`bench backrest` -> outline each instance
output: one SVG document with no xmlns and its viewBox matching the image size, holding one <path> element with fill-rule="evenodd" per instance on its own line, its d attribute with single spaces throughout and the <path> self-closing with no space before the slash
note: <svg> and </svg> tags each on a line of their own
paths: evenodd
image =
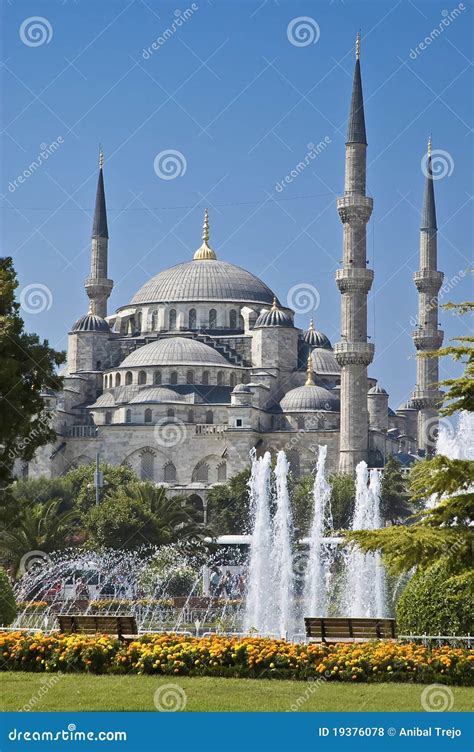
<svg viewBox="0 0 474 752">
<path fill-rule="evenodd" d="M 340 618 L 312 617 L 305 617 L 306 634 L 308 638 L 326 641 L 349 640 L 396 639 L 396 626 L 395 619 L 383 618 L 378 619 L 374 618 L 360 618 L 356 617 Z"/>
<path fill-rule="evenodd" d="M 139 634 L 135 617 L 131 615 L 89 615 L 59 614 L 58 617 L 60 631 L 64 633 L 72 633 L 76 632 L 90 634 L 98 634 L 96 633 L 119 635 L 132 635 Z"/>
</svg>

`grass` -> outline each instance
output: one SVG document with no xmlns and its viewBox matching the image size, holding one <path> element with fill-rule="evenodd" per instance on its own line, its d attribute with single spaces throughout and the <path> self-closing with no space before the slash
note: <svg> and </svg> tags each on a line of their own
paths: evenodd
<svg viewBox="0 0 474 752">
<path fill-rule="evenodd" d="M 424 686 L 419 684 L 364 684 L 350 685 L 342 683 L 317 684 L 303 681 L 209 678 L 134 676 L 101 676 L 82 674 L 69 675 L 43 674 L 20 672 L 5 672 L 0 675 L 2 706 L 3 711 L 17 711 L 26 706 L 33 711 L 155 711 L 154 694 L 159 687 L 170 684 L 181 688 L 186 693 L 186 711 L 287 711 L 292 710 L 311 711 L 422 711 L 421 696 Z M 471 688 L 451 687 L 454 699 L 452 711 L 469 711 L 474 703 L 474 692 Z"/>
</svg>

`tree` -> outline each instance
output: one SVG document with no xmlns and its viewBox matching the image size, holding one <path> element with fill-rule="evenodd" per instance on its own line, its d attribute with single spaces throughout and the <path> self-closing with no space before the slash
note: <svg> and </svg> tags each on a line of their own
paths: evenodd
<svg viewBox="0 0 474 752">
<path fill-rule="evenodd" d="M 341 530 L 349 528 L 351 524 L 354 509 L 355 499 L 355 483 L 353 478 L 350 474 L 344 473 L 335 473 L 329 476 L 329 482 L 331 486 L 331 505 L 333 520 L 333 525 L 335 530 Z"/>
<path fill-rule="evenodd" d="M 134 549 L 144 545 L 158 546 L 184 540 L 192 546 L 194 541 L 201 541 L 207 536 L 211 535 L 211 531 L 200 522 L 200 512 L 180 497 L 167 499 L 165 488 L 145 483 L 138 483 L 119 491 L 113 495 L 108 495 L 101 504 L 90 509 L 85 520 L 87 545 L 92 548 Z"/>
<path fill-rule="evenodd" d="M 62 499 L 53 499 L 44 503 L 24 504 L 18 508 L 14 524 L 11 528 L 5 528 L 0 531 L 0 553 L 2 557 L 12 568 L 15 574 L 17 574 L 22 558 L 30 552 L 50 553 L 58 549 L 65 548 L 71 543 L 76 532 L 79 518 L 78 510 L 71 510 L 61 511 Z"/>
<path fill-rule="evenodd" d="M 69 471 L 64 477 L 66 481 L 70 484 L 77 508 L 84 514 L 96 504 L 96 499 L 94 483 L 94 475 L 96 468 L 95 462 L 90 464 L 82 465 Z M 138 477 L 132 469 L 126 465 L 115 466 L 104 462 L 100 462 L 100 470 L 103 474 L 104 482 L 104 486 L 101 493 L 102 500 L 115 497 L 117 493 L 124 490 L 125 488 L 138 482 Z"/>
<path fill-rule="evenodd" d="M 0 488 L 4 488 L 12 479 L 14 463 L 16 459 L 27 461 L 32 459 L 37 448 L 54 440 L 55 436 L 41 393 L 47 389 L 57 390 L 61 388 L 62 382 L 56 371 L 56 367 L 65 361 L 65 354 L 50 348 L 47 341 L 41 341 L 36 334 L 29 334 L 24 331 L 24 323 L 19 313 L 20 306 L 15 300 L 15 293 L 18 283 L 11 258 L 0 258 L 0 400 L 1 410 L 0 433 Z"/>
<path fill-rule="evenodd" d="M 17 612 L 14 593 L 9 580 L 5 571 L 1 566 L 0 569 L 0 625 L 7 626 L 15 619 Z"/>
<path fill-rule="evenodd" d="M 208 513 L 215 535 L 236 534 L 246 534 L 251 532 L 250 528 L 249 489 L 250 469 L 245 469 L 231 478 L 227 483 L 211 488 L 208 495 Z"/>
<path fill-rule="evenodd" d="M 365 551 L 381 550 L 388 564 L 396 572 L 408 571 L 415 567 L 423 570 L 440 561 L 451 574 L 460 574 L 472 568 L 474 547 L 474 461 L 469 459 L 452 459 L 442 455 L 438 455 L 431 459 L 416 463 L 410 471 L 410 493 L 413 501 L 418 502 L 431 498 L 433 505 L 418 512 L 412 519 L 413 524 L 372 531 L 359 531 L 347 534 L 347 539 L 358 544 Z M 453 415 L 458 409 L 474 411 L 474 349 L 471 345 L 474 341 L 474 337 L 464 337 L 451 340 L 462 344 L 449 346 L 437 352 L 427 353 L 426 357 L 449 356 L 465 365 L 462 376 L 440 383 L 449 388 L 443 398 L 442 415 Z M 449 304 L 445 307 L 463 314 L 474 309 L 474 303 L 465 303 L 457 305 Z"/>
<path fill-rule="evenodd" d="M 387 460 L 384 468 L 381 486 L 381 515 L 384 520 L 389 522 L 394 525 L 410 516 L 414 510 L 410 504 L 406 478 L 402 475 L 401 466 L 398 460 L 391 456 Z"/>
</svg>

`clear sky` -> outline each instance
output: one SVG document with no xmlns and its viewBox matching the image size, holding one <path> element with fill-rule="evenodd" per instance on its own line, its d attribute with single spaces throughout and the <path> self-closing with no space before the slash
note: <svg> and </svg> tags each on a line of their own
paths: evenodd
<svg viewBox="0 0 474 752">
<path fill-rule="evenodd" d="M 419 215 L 424 181 L 421 163 L 430 131 L 441 168 L 435 185 L 439 231 L 439 265 L 450 288 L 443 300 L 464 300 L 472 295 L 472 278 L 465 272 L 472 264 L 472 42 L 473 6 L 468 2 L 358 2 L 335 0 L 320 2 L 184 0 L 182 4 L 144 0 L 36 0 L 3 3 L 2 74 L 3 97 L 1 203 L 3 252 L 14 257 L 25 304 L 23 314 L 28 328 L 47 338 L 58 349 L 66 348 L 68 328 L 88 307 L 82 280 L 88 275 L 91 223 L 96 186 L 98 143 L 103 143 L 109 224 L 109 274 L 115 281 L 108 312 L 127 303 L 135 291 L 159 270 L 191 258 L 200 241 L 203 207 L 210 206 L 211 244 L 220 257 L 260 275 L 285 304 L 295 285 L 309 287 L 310 300 L 299 300 L 299 308 L 318 307 L 297 315 L 296 324 L 306 327 L 310 316 L 334 343 L 339 339 L 340 297 L 333 278 L 342 253 L 342 230 L 334 200 L 343 192 L 344 144 L 354 62 L 354 39 L 359 26 L 362 34 L 362 69 L 368 143 L 368 189 L 374 200 L 374 213 L 368 227 L 368 258 L 376 276 L 369 304 L 369 333 L 377 349 L 370 371 L 390 393 L 393 408 L 408 397 L 415 383 L 415 366 L 411 332 L 416 321 L 417 297 L 411 273 L 418 268 Z M 468 322 L 444 313 L 440 317 L 447 338 L 468 332 Z M 46 144 L 51 155 L 22 181 L 18 180 Z M 158 153 L 178 151 L 177 162 L 156 160 Z M 284 180 L 305 159 L 308 163 L 290 183 Z M 323 143 L 314 159 L 308 157 L 308 144 Z M 454 373 L 443 363 L 441 376 Z"/>
</svg>

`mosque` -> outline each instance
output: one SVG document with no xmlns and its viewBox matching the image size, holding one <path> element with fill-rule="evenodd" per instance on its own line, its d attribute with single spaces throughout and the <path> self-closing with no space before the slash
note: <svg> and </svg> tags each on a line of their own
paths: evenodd
<svg viewBox="0 0 474 752">
<path fill-rule="evenodd" d="M 374 345 L 367 338 L 367 297 L 375 274 L 367 267 L 366 225 L 372 213 L 373 199 L 366 195 L 366 154 L 367 146 L 358 38 L 347 134 L 344 195 L 336 201 L 343 228 L 343 260 L 335 280 L 341 295 L 341 340 L 334 344 L 310 322 L 306 332 L 294 326 L 294 312 L 281 303 L 273 291 L 255 275 L 219 257 L 210 241 L 209 218 L 205 211 L 201 245 L 189 260 L 158 272 L 138 290 L 131 300 L 108 316 L 107 302 L 114 284 L 108 276 L 108 231 L 102 156 L 100 162 L 92 236 L 90 276 L 84 281 L 90 309 L 70 328 L 63 391 L 44 395 L 47 410 L 52 413 L 58 437 L 53 446 L 43 447 L 23 471 L 31 477 L 40 475 L 57 476 L 77 465 L 94 462 L 97 456 L 111 464 L 131 466 L 141 478 L 168 486 L 172 492 L 193 495 L 205 504 L 208 490 L 216 483 L 222 483 L 249 465 L 249 451 L 286 450 L 295 476 L 313 471 L 317 444 L 327 444 L 329 470 L 352 473 L 362 459 L 373 467 L 382 467 L 389 455 L 397 455 L 405 464 L 431 451 L 437 428 L 439 400 L 437 358 L 417 358 L 417 380 L 411 399 L 393 412 L 387 392 L 367 370 L 374 356 Z M 418 325 L 412 336 L 417 352 L 437 350 L 444 339 L 438 324 L 438 294 L 444 275 L 437 270 L 437 228 L 429 143 L 426 181 L 420 229 L 420 268 L 413 276 L 419 295 Z"/>
</svg>

